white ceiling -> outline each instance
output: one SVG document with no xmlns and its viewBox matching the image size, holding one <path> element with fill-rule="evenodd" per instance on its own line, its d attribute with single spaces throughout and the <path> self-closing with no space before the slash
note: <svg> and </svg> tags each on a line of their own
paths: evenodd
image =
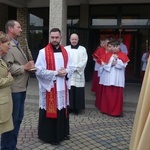
<svg viewBox="0 0 150 150">
<path fill-rule="evenodd" d="M 135 3 L 150 3 L 150 0 L 67 0 L 67 5 L 70 6 L 74 5 L 87 4 L 125 4 L 130 3 L 128 4 Z M 4 0 L 0 0 L 0 3 L 2 3 L 16 7 L 31 7 L 29 8 L 34 7 L 48 7 L 49 5 L 49 0 Z M 44 1 L 44 3 L 42 2 Z"/>
</svg>

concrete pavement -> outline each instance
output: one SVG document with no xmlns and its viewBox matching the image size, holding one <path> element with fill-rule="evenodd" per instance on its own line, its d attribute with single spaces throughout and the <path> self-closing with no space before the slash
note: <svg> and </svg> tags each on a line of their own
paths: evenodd
<svg viewBox="0 0 150 150">
<path fill-rule="evenodd" d="M 136 108 L 138 100 L 140 89 L 140 84 L 126 84 L 124 98 L 124 108 L 123 117 L 112 117 L 101 113 L 94 105 L 95 98 L 94 94 L 90 90 L 91 86 L 91 82 L 87 82 L 86 85 L 85 96 L 86 94 L 86 109 L 82 113 L 77 116 L 70 114 L 70 140 L 62 141 L 59 146 L 52 146 L 51 144 L 45 143 L 38 139 L 37 133 L 38 115 L 38 84 L 36 78 L 32 78 L 29 80 L 29 84 L 27 93 L 27 97 L 25 107 L 25 116 L 22 123 L 21 128 L 19 135 L 17 147 L 22 150 L 129 150 L 129 144 L 134 118 Z"/>
</svg>

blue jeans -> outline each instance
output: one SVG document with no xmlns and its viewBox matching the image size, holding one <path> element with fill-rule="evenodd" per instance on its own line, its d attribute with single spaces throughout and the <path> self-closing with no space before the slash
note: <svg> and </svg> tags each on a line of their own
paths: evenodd
<svg viewBox="0 0 150 150">
<path fill-rule="evenodd" d="M 17 139 L 20 127 L 24 114 L 24 104 L 26 96 L 26 90 L 25 92 L 13 93 L 12 92 L 13 105 L 13 109 L 12 118 L 13 116 L 14 129 L 12 131 L 6 132 L 1 135 L 1 150 L 15 150 L 16 148 L 17 143 Z"/>
</svg>

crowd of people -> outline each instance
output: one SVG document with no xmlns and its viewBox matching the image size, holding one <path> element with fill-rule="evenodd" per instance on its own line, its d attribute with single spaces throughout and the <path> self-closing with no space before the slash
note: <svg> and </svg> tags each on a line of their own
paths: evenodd
<svg viewBox="0 0 150 150">
<path fill-rule="evenodd" d="M 2 91 L 0 95 L 4 97 L 0 99 L 0 115 L 3 116 L 1 122 L 0 120 L 0 125 L 2 122 L 3 126 L 3 128 L 1 132 L 1 149 L 4 150 L 16 150 L 17 140 L 21 123 L 24 115 L 24 104 L 26 96 L 27 84 L 29 76 L 29 72 L 34 66 L 34 62 L 30 56 L 28 59 L 17 40 L 17 38 L 21 36 L 22 29 L 20 23 L 15 20 L 9 20 L 6 24 L 5 28 L 7 33 L 5 36 L 5 34 L 1 32 L 0 35 L 0 44 L 1 62 L 0 66 L 4 71 L 3 73 L 1 70 L 1 79 L 0 77 L 1 91 L 3 88 L 4 92 L 3 94 Z M 31 52 L 29 55 L 31 56 Z M 4 63 L 5 61 L 6 65 Z"/>
<path fill-rule="evenodd" d="M 6 33 L 0 31 L 0 87 L 2 92 L 0 94 L 0 123 L 1 145 L 1 150 L 17 150 L 17 140 L 20 128 L 24 115 L 24 106 L 26 97 L 26 93 L 28 82 L 30 72 L 34 72 L 36 76 L 39 83 L 39 111 L 38 132 L 38 136 L 42 141 L 47 142 L 53 145 L 58 145 L 61 141 L 70 139 L 69 120 L 69 113 L 74 113 L 76 116 L 83 109 L 85 109 L 85 91 L 84 93 L 85 79 L 84 72 L 88 58 L 86 50 L 83 46 L 79 45 L 79 36 L 75 33 L 71 34 L 70 39 L 70 45 L 63 47 L 60 43 L 62 38 L 60 29 L 56 28 L 51 29 L 49 34 L 50 40 L 46 47 L 42 48 L 39 52 L 38 57 L 35 63 L 34 63 L 30 49 L 23 51 L 19 42 L 17 38 L 21 36 L 22 30 L 21 26 L 19 22 L 15 20 L 10 20 L 6 23 L 5 30 L 6 28 Z"/>
<path fill-rule="evenodd" d="M 127 55 L 127 51 L 124 51 L 125 47 L 121 50 L 120 44 L 120 40 L 121 39 L 117 40 L 111 37 L 105 39 L 100 41 L 100 47 L 97 48 L 93 54 L 93 58 L 95 62 L 95 71 L 93 79 L 93 82 L 91 90 L 96 93 L 95 94 L 96 98 L 95 102 L 95 106 L 103 113 L 107 114 L 111 116 L 122 116 L 123 104 L 123 89 L 125 85 L 125 69 L 129 61 L 129 59 Z"/>
<path fill-rule="evenodd" d="M 20 128 L 24 115 L 24 107 L 29 76 L 29 72 L 35 72 L 39 85 L 39 111 L 38 132 L 38 136 L 42 141 L 47 142 L 53 145 L 58 145 L 61 141 L 70 139 L 69 114 L 70 112 L 77 116 L 85 107 L 85 78 L 84 73 L 88 58 L 87 49 L 79 44 L 79 36 L 75 33 L 70 34 L 70 44 L 64 47 L 60 44 L 62 38 L 60 29 L 56 28 L 51 29 L 49 34 L 50 42 L 43 48 L 39 52 L 36 62 L 34 63 L 31 52 L 28 48 L 25 53 L 22 49 L 18 40 L 21 35 L 22 29 L 20 23 L 15 20 L 9 20 L 6 24 L 5 28 L 6 30 L 6 34 L 0 30 L 0 87 L 2 92 L 0 94 L 0 123 L 1 145 L 1 150 L 17 150 L 17 140 Z M 122 39 L 117 40 L 111 37 L 100 40 L 100 47 L 97 48 L 92 55 L 95 62 L 95 68 L 93 79 L 92 90 L 96 95 L 95 105 L 101 112 L 114 117 L 122 116 L 123 112 L 123 89 L 125 85 L 125 69 L 129 61 L 127 54 L 128 52 L 126 46 L 122 43 Z M 143 61 L 147 62 L 147 53 L 142 58 Z"/>
</svg>

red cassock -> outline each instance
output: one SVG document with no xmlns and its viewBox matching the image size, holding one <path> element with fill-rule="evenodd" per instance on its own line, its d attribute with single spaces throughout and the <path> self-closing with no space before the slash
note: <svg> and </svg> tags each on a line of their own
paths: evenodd
<svg viewBox="0 0 150 150">
<path fill-rule="evenodd" d="M 99 82 L 98 71 L 94 71 L 92 83 L 91 91 L 96 93 L 96 92 L 98 85 Z"/>
<path fill-rule="evenodd" d="M 122 87 L 110 86 L 106 86 L 102 85 L 102 89 L 103 89 L 101 96 L 101 105 L 99 106 L 102 113 L 103 113 L 113 116 L 118 116 L 122 115 L 123 107 L 123 89 Z"/>
<path fill-rule="evenodd" d="M 103 90 L 103 85 L 99 84 L 98 85 L 98 86 L 96 94 L 95 106 L 100 110 L 101 110 L 101 98 Z"/>
<path fill-rule="evenodd" d="M 101 57 L 105 52 L 106 51 L 104 47 L 101 47 L 97 48 L 93 54 L 92 53 L 93 59 L 95 59 L 96 62 L 94 63 L 98 62 L 96 63 L 101 64 Z M 99 85 L 99 80 L 100 80 L 98 76 L 98 71 L 95 70 L 93 75 L 93 79 L 92 84 L 91 91 L 96 93 L 98 89 Z"/>
</svg>

